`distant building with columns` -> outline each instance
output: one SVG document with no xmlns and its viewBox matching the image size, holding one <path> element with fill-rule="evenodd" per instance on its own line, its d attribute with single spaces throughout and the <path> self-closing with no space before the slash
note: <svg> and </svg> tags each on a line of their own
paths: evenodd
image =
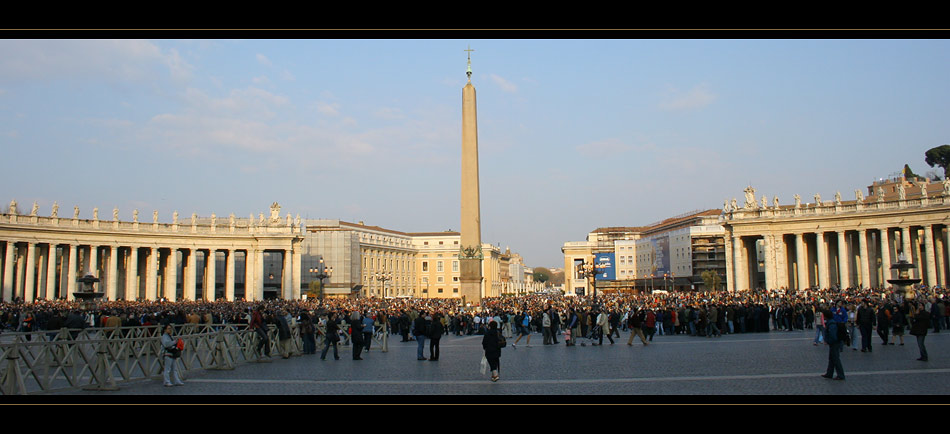
<svg viewBox="0 0 950 434">
<path fill-rule="evenodd" d="M 75 207 L 72 217 L 60 217 L 55 202 L 49 216 L 40 216 L 35 202 L 29 215 L 21 215 L 14 200 L 5 213 L 0 214 L 0 232 L 2 299 L 6 301 L 66 298 L 71 300 L 78 289 L 77 279 L 88 273 L 100 278 L 97 290 L 104 293 L 106 300 L 198 300 L 233 299 L 260 300 L 266 297 L 299 298 L 301 283 L 301 247 L 303 239 L 299 218 L 281 217 L 279 204 L 274 203 L 267 218 L 262 212 L 258 217 L 236 218 L 233 214 L 226 218 L 192 216 L 181 220 L 175 211 L 171 223 L 160 223 L 156 210 L 151 222 L 139 222 L 137 209 L 132 221 L 119 221 L 117 209 L 113 211 L 111 220 L 99 220 L 98 209 L 93 211 L 93 219 L 79 219 L 79 209 Z"/>
<path fill-rule="evenodd" d="M 723 225 L 726 229 L 727 285 L 729 290 L 746 290 L 755 288 L 786 289 L 846 287 L 879 288 L 890 286 L 885 280 L 893 278 L 890 267 L 901 254 L 918 267 L 913 274 L 928 286 L 947 285 L 950 272 L 950 230 L 950 182 L 932 182 L 928 179 L 918 178 L 912 180 L 898 178 L 882 179 L 867 187 L 867 193 L 855 189 L 853 200 L 842 200 L 840 192 L 824 200 L 817 193 L 809 203 L 803 203 L 797 194 L 793 205 L 780 205 L 777 197 L 770 203 L 764 195 L 760 203 L 755 200 L 755 190 L 750 186 L 745 191 L 746 200 L 741 206 L 733 199 L 725 203 L 723 209 Z"/>
</svg>

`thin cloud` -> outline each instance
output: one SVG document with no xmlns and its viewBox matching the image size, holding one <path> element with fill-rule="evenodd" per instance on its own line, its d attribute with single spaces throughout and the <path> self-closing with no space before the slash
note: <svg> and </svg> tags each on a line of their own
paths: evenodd
<svg viewBox="0 0 950 434">
<path fill-rule="evenodd" d="M 489 74 L 489 78 L 504 91 L 509 93 L 513 93 L 517 92 L 517 86 L 505 79 L 495 74 Z"/>
<path fill-rule="evenodd" d="M 671 91 L 673 94 L 667 100 L 660 103 L 661 108 L 667 110 L 688 110 L 701 108 L 710 105 L 716 100 L 717 96 L 708 90 L 705 85 L 700 85 L 685 93 L 681 93 L 676 90 Z"/>
</svg>

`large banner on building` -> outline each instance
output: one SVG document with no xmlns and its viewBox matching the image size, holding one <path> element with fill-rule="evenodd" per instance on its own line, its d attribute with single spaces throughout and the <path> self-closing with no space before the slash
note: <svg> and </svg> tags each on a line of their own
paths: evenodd
<svg viewBox="0 0 950 434">
<path fill-rule="evenodd" d="M 609 280 L 611 281 L 616 280 L 616 272 L 614 264 L 615 253 L 599 253 L 595 255 L 595 264 L 598 268 L 599 272 L 596 276 L 596 280 Z"/>
<path fill-rule="evenodd" d="M 655 238 L 651 240 L 653 251 L 653 257 L 652 272 L 654 276 L 661 276 L 666 273 L 670 273 L 670 247 L 668 235 L 663 237 Z"/>
</svg>

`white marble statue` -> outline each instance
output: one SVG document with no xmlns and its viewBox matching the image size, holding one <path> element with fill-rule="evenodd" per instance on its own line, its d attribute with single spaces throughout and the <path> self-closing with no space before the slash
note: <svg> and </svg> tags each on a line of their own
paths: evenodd
<svg viewBox="0 0 950 434">
<path fill-rule="evenodd" d="M 745 196 L 745 201 L 744 208 L 753 208 L 756 206 L 755 195 L 755 189 L 749 186 L 744 190 Z"/>
<path fill-rule="evenodd" d="M 211 226 L 214 227 L 216 226 L 216 215 L 217 214 L 213 213 L 211 215 Z"/>
<path fill-rule="evenodd" d="M 59 207 L 58 203 L 54 201 L 52 208 L 51 217 L 53 218 L 57 218 L 58 216 L 58 211 Z"/>
<path fill-rule="evenodd" d="M 728 200 L 727 199 L 724 203 L 722 213 L 724 213 L 724 214 L 729 212 Z"/>
<path fill-rule="evenodd" d="M 138 223 L 139 221 L 139 210 L 137 209 L 136 208 L 133 212 L 133 222 Z"/>
<path fill-rule="evenodd" d="M 836 206 L 840 206 L 841 204 L 841 195 L 840 191 L 837 191 L 835 195 L 835 204 Z"/>
<path fill-rule="evenodd" d="M 796 194 L 792 197 L 794 197 L 795 204 L 795 208 L 797 209 L 801 207 L 801 198 L 799 194 Z"/>
<path fill-rule="evenodd" d="M 14 215 L 18 214 L 17 213 L 17 203 L 15 200 L 11 200 L 9 207 L 9 214 Z"/>
<path fill-rule="evenodd" d="M 291 226 L 292 224 L 292 218 L 290 213 L 288 213 L 286 217 L 286 224 L 287 226 Z"/>
<path fill-rule="evenodd" d="M 861 202 L 865 201 L 864 200 L 864 198 L 862 190 L 858 189 L 856 189 L 855 192 L 856 201 Z"/>
<path fill-rule="evenodd" d="M 158 212 L 159 211 L 155 210 L 153 212 L 153 223 L 158 223 Z"/>
<path fill-rule="evenodd" d="M 737 204 L 737 199 L 735 198 L 733 198 L 731 202 L 731 207 L 733 211 L 737 210 L 738 209 Z"/>
<path fill-rule="evenodd" d="M 232 212 L 229 217 L 229 227 L 234 228 L 235 226 L 235 216 Z"/>
<path fill-rule="evenodd" d="M 78 206 L 74 206 L 74 214 L 73 218 L 76 219 L 78 219 L 80 211 Z"/>
<path fill-rule="evenodd" d="M 950 177 L 943 179 L 943 195 L 946 196 L 950 196 Z"/>
<path fill-rule="evenodd" d="M 280 208 L 279 203 L 275 202 L 271 205 L 270 209 L 271 213 L 270 215 L 270 219 L 272 223 L 276 223 L 279 222 L 280 218 L 279 214 Z"/>
<path fill-rule="evenodd" d="M 773 205 L 774 209 L 778 210 L 780 206 L 780 202 L 778 197 L 776 195 L 773 200 Z"/>
<path fill-rule="evenodd" d="M 98 215 L 98 209 L 96 206 L 93 211 L 93 220 L 99 220 Z"/>
<path fill-rule="evenodd" d="M 767 199 L 766 195 L 763 195 L 761 201 L 761 207 L 762 209 L 766 209 L 768 208 L 767 203 Z"/>
<path fill-rule="evenodd" d="M 296 227 L 300 227 L 301 221 L 299 213 L 295 216 L 294 224 Z"/>
<path fill-rule="evenodd" d="M 905 188 L 903 182 L 899 182 L 898 185 L 898 190 L 899 200 L 906 200 L 906 193 Z"/>
<path fill-rule="evenodd" d="M 921 182 L 920 184 L 919 182 L 921 198 L 927 198 L 928 196 L 927 187 L 927 183 L 925 182 Z"/>
<path fill-rule="evenodd" d="M 30 216 L 37 216 L 38 210 L 38 203 L 35 201 L 34 201 L 31 212 Z"/>
<path fill-rule="evenodd" d="M 822 206 L 821 196 L 820 193 L 816 193 L 814 197 L 816 204 L 816 206 Z"/>
<path fill-rule="evenodd" d="M 113 209 L 113 219 L 114 221 L 118 221 L 119 217 L 118 219 L 119 211 L 117 207 Z"/>
<path fill-rule="evenodd" d="M 173 212 L 173 224 L 177 225 L 178 224 L 179 214 L 177 210 Z"/>
<path fill-rule="evenodd" d="M 194 226 L 196 225 L 197 219 L 197 214 L 195 213 L 193 213 L 191 217 L 191 225 Z"/>
<path fill-rule="evenodd" d="M 260 213 L 259 218 L 259 226 L 264 226 L 265 224 L 265 220 L 264 213 Z"/>
</svg>

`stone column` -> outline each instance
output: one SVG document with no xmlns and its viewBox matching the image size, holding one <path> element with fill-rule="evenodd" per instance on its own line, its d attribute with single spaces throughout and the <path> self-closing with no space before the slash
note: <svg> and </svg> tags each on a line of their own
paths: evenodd
<svg viewBox="0 0 950 434">
<path fill-rule="evenodd" d="M 138 247 L 132 246 L 130 249 L 130 253 L 127 260 L 128 262 L 126 268 L 126 287 L 125 300 L 136 300 L 139 296 L 138 264 L 139 263 L 138 252 Z"/>
<path fill-rule="evenodd" d="M 824 232 L 818 232 L 816 234 L 818 267 L 819 277 L 818 282 L 820 289 L 827 289 L 831 287 L 828 263 L 828 247 L 825 239 Z"/>
<path fill-rule="evenodd" d="M 763 238 L 763 248 L 765 255 L 765 283 L 766 289 L 772 289 L 776 288 L 776 270 L 777 270 L 775 258 L 775 245 L 772 235 L 765 235 Z"/>
<path fill-rule="evenodd" d="M 40 299 L 44 298 L 46 283 L 46 277 L 47 249 L 43 249 L 37 245 L 39 249 L 37 253 L 36 282 L 34 298 L 36 299 Z"/>
<path fill-rule="evenodd" d="M 246 301 L 255 301 L 255 275 L 254 271 L 255 269 L 254 263 L 255 259 L 255 251 L 250 248 L 245 251 L 245 293 L 244 297 Z"/>
<path fill-rule="evenodd" d="M 293 246 L 292 271 L 292 279 L 291 279 L 293 291 L 292 291 L 294 299 L 301 299 L 301 277 L 302 271 L 301 267 L 302 253 L 302 247 L 300 243 L 298 243 Z"/>
<path fill-rule="evenodd" d="M 807 258 L 807 253 L 805 249 L 804 238 L 804 233 L 795 233 L 796 251 L 798 283 L 796 288 L 800 290 L 806 289 L 809 285 Z"/>
<path fill-rule="evenodd" d="M 255 300 L 263 300 L 264 284 L 264 250 L 257 250 L 254 265 L 255 283 L 254 288 Z"/>
<path fill-rule="evenodd" d="M 46 284 L 45 299 L 54 299 L 56 296 L 56 275 L 57 253 L 57 247 L 55 243 L 51 243 L 48 245 L 46 277 Z"/>
<path fill-rule="evenodd" d="M 105 296 L 107 300 L 111 301 L 116 300 L 118 281 L 118 251 L 119 247 L 113 244 L 110 248 L 109 260 L 108 277 L 108 283 Z"/>
<path fill-rule="evenodd" d="M 165 286 L 164 295 L 169 301 L 173 302 L 177 301 L 177 285 L 178 277 L 177 279 L 178 249 L 176 248 L 170 248 L 169 254 L 166 258 L 165 269 Z"/>
<path fill-rule="evenodd" d="M 197 267 L 196 268 L 197 259 L 197 250 L 193 248 L 188 250 L 187 262 L 185 262 L 184 276 L 183 299 L 191 301 L 196 301 Z"/>
<path fill-rule="evenodd" d="M 292 261 L 292 250 L 286 248 L 283 252 L 283 263 L 281 273 L 281 298 L 285 300 L 293 299 L 292 290 Z"/>
<path fill-rule="evenodd" d="M 735 292 L 737 288 L 735 281 L 735 268 L 738 262 L 735 257 L 735 249 L 732 247 L 734 243 L 733 239 L 730 233 L 727 232 L 724 237 L 724 242 L 726 261 L 726 288 L 728 292 Z M 572 271 L 570 270 L 566 271 L 565 280 L 568 280 L 568 274 Z M 420 285 L 417 281 L 416 286 Z M 421 286 L 419 292 L 421 295 Z"/>
<path fill-rule="evenodd" d="M 914 263 L 913 256 L 914 256 L 911 248 L 910 231 L 910 227 L 901 227 L 901 234 L 902 252 L 906 258 L 907 262 Z M 920 278 L 920 272 L 919 268 L 915 270 L 910 270 L 910 278 Z"/>
<path fill-rule="evenodd" d="M 26 302 L 32 302 L 34 299 L 34 294 L 36 251 L 34 242 L 31 241 L 27 243 L 27 253 L 23 292 L 23 300 Z"/>
<path fill-rule="evenodd" d="M 15 241 L 9 239 L 6 243 L 6 247 L 3 266 L 3 302 L 12 302 L 14 292 L 13 283 L 13 278 L 15 273 L 14 262 Z"/>
<path fill-rule="evenodd" d="M 928 224 L 923 226 L 924 241 L 925 249 L 924 255 L 926 262 L 922 260 L 921 263 L 926 263 L 926 284 L 932 287 L 937 284 L 936 273 L 936 265 L 934 244 L 932 232 L 932 226 Z"/>
<path fill-rule="evenodd" d="M 734 261 L 734 287 L 735 291 L 740 291 L 746 289 L 746 283 L 742 271 L 742 245 L 740 236 L 734 236 L 732 240 L 733 244 L 732 250 Z"/>
<path fill-rule="evenodd" d="M 77 271 L 78 255 L 77 246 L 72 243 L 69 247 L 68 267 L 67 278 L 67 298 L 70 302 L 75 299 L 72 293 L 76 292 L 77 278 Z"/>
<path fill-rule="evenodd" d="M 226 266 L 225 289 L 225 298 L 229 301 L 234 301 L 235 279 L 235 260 L 234 256 L 236 251 L 232 249 L 225 250 L 226 256 Z"/>
<path fill-rule="evenodd" d="M 858 229 L 860 259 L 859 263 L 860 271 L 861 286 L 864 288 L 871 288 L 869 265 L 870 265 L 867 241 L 867 229 Z"/>
<path fill-rule="evenodd" d="M 206 286 L 203 292 L 203 299 L 209 301 L 215 301 L 216 271 L 216 257 L 217 249 L 209 249 L 206 261 Z"/>
<path fill-rule="evenodd" d="M 149 250 L 147 266 L 146 297 L 147 300 L 152 301 L 157 300 L 157 290 L 158 258 L 159 250 L 155 247 L 149 247 Z"/>
<path fill-rule="evenodd" d="M 880 228 L 881 240 L 882 278 L 880 285 L 885 288 L 888 285 L 887 280 L 892 278 L 890 268 L 891 264 L 890 255 L 889 237 L 888 228 Z"/>
<path fill-rule="evenodd" d="M 98 246 L 90 245 L 89 248 L 89 266 L 88 273 L 98 278 L 99 277 L 98 266 Z"/>
<path fill-rule="evenodd" d="M 838 271 L 839 279 L 839 284 L 841 288 L 847 288 L 851 286 L 850 271 L 849 260 L 848 245 L 845 231 L 837 232 L 838 242 L 838 251 L 839 267 Z"/>
</svg>

